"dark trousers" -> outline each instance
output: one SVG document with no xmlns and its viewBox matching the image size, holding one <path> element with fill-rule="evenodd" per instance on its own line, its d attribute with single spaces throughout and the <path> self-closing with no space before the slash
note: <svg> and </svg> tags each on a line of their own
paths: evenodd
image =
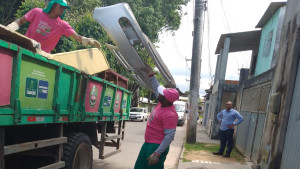
<svg viewBox="0 0 300 169">
<path fill-rule="evenodd" d="M 233 148 L 233 137 L 234 129 L 229 129 L 225 130 L 220 130 L 220 147 L 219 151 L 220 153 L 224 153 L 226 146 L 227 144 L 227 149 L 226 154 L 230 154 Z"/>
<path fill-rule="evenodd" d="M 158 148 L 160 144 L 148 143 L 145 142 L 142 147 L 138 156 L 137 160 L 135 164 L 134 169 L 164 169 L 164 163 L 166 159 L 169 150 L 169 146 L 160 156 L 159 159 L 159 163 L 151 166 L 148 166 L 148 162 L 147 158 Z"/>
</svg>

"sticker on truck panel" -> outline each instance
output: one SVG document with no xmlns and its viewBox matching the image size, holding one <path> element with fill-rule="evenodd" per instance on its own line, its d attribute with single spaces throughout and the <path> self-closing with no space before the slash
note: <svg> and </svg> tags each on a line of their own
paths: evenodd
<svg viewBox="0 0 300 169">
<path fill-rule="evenodd" d="M 126 108 L 127 105 L 127 101 L 125 100 L 123 100 L 122 104 L 122 108 Z"/>
<path fill-rule="evenodd" d="M 120 97 L 120 93 L 117 93 L 117 95 L 115 103 L 115 108 L 118 108 L 119 107 Z"/>
<path fill-rule="evenodd" d="M 103 106 L 107 106 L 107 107 L 111 105 L 111 96 L 105 96 Z"/>
<path fill-rule="evenodd" d="M 89 103 L 91 107 L 94 107 L 96 103 L 98 94 L 98 90 L 94 84 L 90 92 L 89 99 Z"/>
<path fill-rule="evenodd" d="M 36 98 L 43 99 L 47 99 L 48 95 L 48 89 L 49 85 L 48 81 L 40 80 L 33 78 L 27 77 L 26 80 L 25 93 L 25 97 Z"/>
<path fill-rule="evenodd" d="M 48 93 L 48 88 L 49 84 L 48 81 L 40 80 L 39 79 L 38 92 L 38 98 L 43 99 L 47 99 Z"/>
<path fill-rule="evenodd" d="M 37 94 L 37 84 L 38 80 L 36 79 L 27 77 L 26 80 L 25 94 L 25 98 L 26 97 L 36 98 Z"/>
</svg>

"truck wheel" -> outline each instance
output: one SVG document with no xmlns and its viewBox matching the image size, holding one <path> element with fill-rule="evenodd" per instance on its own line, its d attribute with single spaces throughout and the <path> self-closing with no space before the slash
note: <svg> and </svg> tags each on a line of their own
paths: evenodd
<svg viewBox="0 0 300 169">
<path fill-rule="evenodd" d="M 91 142 L 89 138 L 86 134 L 82 133 L 77 133 L 70 135 L 67 140 L 67 143 L 64 144 L 63 149 L 63 159 L 65 162 L 65 169 L 92 169 L 92 163 L 93 159 Z"/>
</svg>

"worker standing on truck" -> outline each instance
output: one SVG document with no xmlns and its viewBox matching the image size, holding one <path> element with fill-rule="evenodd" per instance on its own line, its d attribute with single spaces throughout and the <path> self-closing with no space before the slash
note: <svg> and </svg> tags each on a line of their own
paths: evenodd
<svg viewBox="0 0 300 169">
<path fill-rule="evenodd" d="M 173 102 L 179 99 L 179 94 L 177 90 L 172 88 L 165 88 L 161 86 L 155 77 L 153 71 L 148 68 L 146 72 L 149 76 L 152 87 L 156 97 L 159 102 L 152 112 L 147 122 L 147 125 L 145 133 L 145 142 L 141 148 L 140 152 L 136 161 L 134 169 L 163 169 L 165 160 L 169 150 L 169 146 L 174 139 L 178 118 Z"/>
<path fill-rule="evenodd" d="M 99 42 L 93 39 L 81 36 L 77 34 L 74 30 L 69 24 L 69 23 L 63 20 L 66 10 L 70 8 L 65 0 L 51 0 L 48 4 L 47 8 L 43 9 L 39 8 L 35 8 L 31 10 L 22 17 L 16 20 L 7 26 L 8 30 L 14 31 L 18 30 L 22 24 L 26 22 L 31 22 L 25 36 L 35 40 L 41 44 L 41 49 L 49 54 L 53 50 L 58 42 L 62 36 L 70 37 L 83 44 L 84 45 L 91 45 L 95 46 L 100 49 L 101 46 Z"/>
</svg>

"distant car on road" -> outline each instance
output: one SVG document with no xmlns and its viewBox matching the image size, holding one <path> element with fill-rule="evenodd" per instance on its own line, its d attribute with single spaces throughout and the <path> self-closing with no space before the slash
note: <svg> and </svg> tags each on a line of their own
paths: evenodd
<svg viewBox="0 0 300 169">
<path fill-rule="evenodd" d="M 172 104 L 175 105 L 175 109 L 178 115 L 178 120 L 177 125 L 182 126 L 184 125 L 186 119 L 187 107 L 187 103 L 183 101 L 176 101 Z"/>
<path fill-rule="evenodd" d="M 142 122 L 146 120 L 146 121 L 148 120 L 148 116 L 149 116 L 147 108 L 133 107 L 130 110 L 129 119 L 132 121 L 142 121 Z"/>
</svg>

